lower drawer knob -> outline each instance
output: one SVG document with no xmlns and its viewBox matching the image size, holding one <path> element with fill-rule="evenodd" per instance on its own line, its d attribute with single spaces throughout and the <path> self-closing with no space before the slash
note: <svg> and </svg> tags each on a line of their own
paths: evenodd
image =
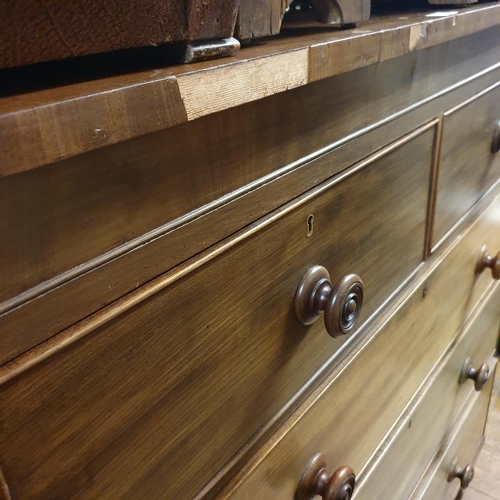
<svg viewBox="0 0 500 500">
<path fill-rule="evenodd" d="M 458 459 L 455 459 L 453 462 L 449 472 L 448 478 L 448 482 L 452 482 L 456 478 L 460 480 L 460 484 L 462 489 L 467 489 L 474 477 L 474 468 L 470 463 L 463 468 L 458 465 Z"/>
<path fill-rule="evenodd" d="M 472 362 L 471 358 L 467 358 L 465 361 L 461 371 L 459 383 L 461 384 L 465 382 L 470 379 L 474 381 L 474 387 L 476 391 L 481 391 L 488 379 L 490 373 L 488 364 L 484 363 L 477 370 L 472 366 Z"/>
<path fill-rule="evenodd" d="M 489 253 L 486 246 L 483 246 L 478 257 L 476 268 L 476 273 L 479 274 L 486 268 L 490 268 L 492 272 L 493 279 L 498 280 L 500 279 L 500 252 L 493 256 Z"/>
<path fill-rule="evenodd" d="M 325 327 L 330 336 L 334 338 L 351 333 L 360 314 L 363 303 L 364 287 L 361 278 L 355 274 L 350 274 L 343 277 L 332 287 L 330 276 L 327 270 L 322 266 L 317 265 L 310 268 L 301 280 L 295 296 L 295 310 L 299 321 L 306 325 L 313 324 L 324 312 Z"/>
<path fill-rule="evenodd" d="M 331 475 L 328 473 L 326 459 L 322 453 L 318 453 L 311 460 L 303 474 L 298 485 L 295 496 L 295 500 L 310 500 L 319 495 L 325 500 L 350 500 L 353 494 L 355 485 L 355 474 L 351 467 L 345 466 L 339 468 Z"/>
</svg>

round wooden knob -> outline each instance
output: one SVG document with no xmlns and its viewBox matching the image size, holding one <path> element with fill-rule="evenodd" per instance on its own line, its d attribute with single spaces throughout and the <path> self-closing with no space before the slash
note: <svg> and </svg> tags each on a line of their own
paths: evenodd
<svg viewBox="0 0 500 500">
<path fill-rule="evenodd" d="M 455 459 L 453 462 L 449 472 L 448 478 L 448 482 L 450 482 L 457 478 L 460 480 L 460 484 L 462 489 L 466 489 L 472 481 L 474 477 L 474 467 L 469 464 L 462 468 L 458 465 L 458 459 Z"/>
<path fill-rule="evenodd" d="M 479 274 L 486 268 L 490 268 L 492 272 L 493 279 L 498 280 L 500 279 L 500 252 L 493 256 L 489 254 L 486 246 L 483 246 L 478 257 L 476 268 L 476 273 Z"/>
<path fill-rule="evenodd" d="M 472 366 L 472 362 L 471 358 L 467 358 L 465 361 L 461 371 L 459 383 L 461 384 L 470 379 L 474 381 L 474 387 L 476 391 L 481 391 L 487 381 L 489 377 L 490 372 L 489 367 L 486 363 L 482 364 L 477 370 Z"/>
<path fill-rule="evenodd" d="M 353 273 L 343 277 L 332 287 L 329 272 L 323 266 L 312 266 L 303 277 L 296 292 L 295 301 L 295 308 L 297 317 L 303 324 L 308 325 L 314 323 L 324 312 L 325 327 L 330 336 L 335 338 L 350 333 L 354 327 L 362 309 L 364 288 L 361 278 Z"/>
<path fill-rule="evenodd" d="M 311 500 L 320 495 L 325 500 L 350 500 L 353 494 L 355 485 L 355 475 L 353 469 L 347 466 L 340 467 L 331 476 L 327 470 L 326 458 L 323 454 L 319 453 L 312 458 L 301 478 L 298 485 L 295 496 L 295 500 Z"/>
<path fill-rule="evenodd" d="M 500 150 L 500 122 L 499 122 L 496 129 L 493 137 L 492 146 L 492 153 L 497 154 Z"/>
</svg>

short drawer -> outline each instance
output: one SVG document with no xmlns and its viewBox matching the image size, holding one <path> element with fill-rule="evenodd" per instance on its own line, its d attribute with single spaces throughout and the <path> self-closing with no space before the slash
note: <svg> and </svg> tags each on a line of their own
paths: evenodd
<svg viewBox="0 0 500 500">
<path fill-rule="evenodd" d="M 500 210 L 499 196 L 482 215 L 443 257 L 434 255 L 428 263 L 431 269 L 420 277 L 409 295 L 404 297 L 390 317 L 384 317 L 368 341 L 337 367 L 319 387 L 238 473 L 217 498 L 235 500 L 254 498 L 269 500 L 293 498 L 300 479 L 310 460 L 320 452 L 325 455 L 330 473 L 348 466 L 357 474 L 361 472 L 432 369 L 455 337 L 465 318 L 469 318 L 492 281 L 491 273 L 485 271 L 478 276 L 474 272 L 480 247 L 484 242 L 492 246 L 500 245 L 500 235 L 497 229 Z M 454 361 L 449 370 L 443 373 L 443 381 L 455 386 L 461 397 L 461 389 L 456 385 L 463 358 L 470 355 L 467 348 Z M 475 365 L 491 351 L 494 335 L 489 331 L 487 345 L 470 348 Z M 468 336 L 466 342 L 476 346 L 473 336 Z M 471 390 L 471 384 L 464 384 L 465 391 Z M 452 407 L 456 398 L 451 391 Z"/>
<path fill-rule="evenodd" d="M 1 387 L 2 467 L 12 479 L 12 490 L 21 498 L 55 499 L 79 498 L 191 498 L 268 423 L 339 349 L 349 337 L 334 339 L 326 333 L 323 316 L 310 327 L 298 322 L 293 301 L 303 275 L 317 263 L 329 270 L 333 284 L 346 274 L 357 273 L 364 281 L 364 305 L 358 322 L 361 326 L 422 261 L 434 126 L 427 126 L 320 186 L 232 238 L 169 274 L 76 327 L 88 330 L 87 335 Z M 93 331 L 88 322 L 99 321 L 108 314 L 117 316 Z"/>
<path fill-rule="evenodd" d="M 462 484 L 459 474 L 466 472 L 466 468 L 470 470 L 484 440 L 484 430 L 494 376 L 494 372 L 482 392 L 472 394 L 463 413 L 458 419 L 445 438 L 430 470 L 430 477 L 426 474 L 411 496 L 409 500 L 454 500 L 461 487 L 468 484 Z M 490 365 L 493 372 L 496 365 L 496 359 L 490 359 Z"/>
<path fill-rule="evenodd" d="M 490 369 L 489 362 L 497 342 L 500 323 L 500 286 L 497 285 L 466 325 L 458 340 L 454 340 L 432 371 L 425 385 L 418 393 L 398 421 L 398 429 L 386 438 L 368 463 L 368 470 L 361 474 L 353 499 L 364 500 L 379 498 L 386 500 L 399 500 L 408 498 L 429 463 L 436 452 L 447 430 L 463 407 L 466 399 L 475 390 L 479 392 L 490 387 L 487 382 Z"/>
<path fill-rule="evenodd" d="M 437 194 L 434 223 L 433 244 L 435 245 L 500 177 L 500 106 L 500 83 L 445 113 L 441 157 L 439 168 Z"/>
</svg>

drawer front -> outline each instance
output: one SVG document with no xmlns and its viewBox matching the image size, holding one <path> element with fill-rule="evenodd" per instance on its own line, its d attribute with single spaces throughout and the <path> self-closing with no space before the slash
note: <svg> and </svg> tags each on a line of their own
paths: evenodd
<svg viewBox="0 0 500 500">
<path fill-rule="evenodd" d="M 386 319 L 365 345 L 334 370 L 319 387 L 241 470 L 218 498 L 236 500 L 253 498 L 266 499 L 293 498 L 299 479 L 312 457 L 321 452 L 326 456 L 330 473 L 343 466 L 350 466 L 357 474 L 361 471 L 448 345 L 456 335 L 460 326 L 492 282 L 491 274 L 486 272 L 476 277 L 474 270 L 481 243 L 500 247 L 498 225 L 500 210 L 500 196 L 489 207 L 442 259 L 434 255 L 437 265 L 417 282 L 417 286 L 398 307 L 395 314 Z"/>
<path fill-rule="evenodd" d="M 353 499 L 358 500 L 369 500 L 376 498 L 399 500 L 408 498 L 435 453 L 446 431 L 462 408 L 468 396 L 475 390 L 485 390 L 485 375 L 490 372 L 488 363 L 495 347 L 498 336 L 500 321 L 500 286 L 496 286 L 485 303 L 473 316 L 472 321 L 468 322 L 457 343 L 453 342 L 431 374 L 426 386 L 420 392 L 398 421 L 399 429 L 385 440 L 376 452 L 374 458 L 369 463 L 369 470 L 361 475 Z M 478 382 L 461 376 L 464 365 L 469 366 L 469 360 L 470 366 L 478 372 L 469 371 L 469 376 L 475 376 Z"/>
<path fill-rule="evenodd" d="M 455 70 L 445 78 L 449 85 L 459 81 L 463 83 L 433 99 L 418 102 L 430 92 L 426 75 L 419 84 L 424 95 L 420 91 L 408 102 L 408 89 L 416 90 L 415 53 L 403 65 L 401 58 L 365 68 L 368 74 L 348 73 L 325 83 L 321 82 L 196 120 L 186 127 L 174 127 L 159 135 L 154 134 L 97 150 L 89 156 L 84 155 L 0 180 L 0 213 L 9 215 L 0 219 L 0 233 L 4 237 L 0 246 L 0 295 L 11 298 L 0 304 L 0 362 L 7 362 L 225 238 L 395 140 L 499 80 L 500 68 L 494 67 L 467 80 L 462 78 L 488 66 L 483 64 L 458 65 L 450 60 L 450 47 L 440 53 Z M 433 82 L 445 76 L 442 57 L 425 55 L 426 63 L 417 65 L 425 75 L 429 74 L 428 61 L 435 68 Z M 474 43 L 480 54 L 495 36 L 484 31 Z M 302 113 L 297 111 L 296 103 L 308 111 L 309 123 L 305 126 Z M 456 41 L 469 52 L 472 41 L 467 37 Z M 344 139 L 361 127 L 363 134 L 352 141 Z M 411 102 L 420 104 L 408 113 L 398 113 Z M 404 67 L 408 85 L 388 73 L 400 75 Z M 352 93 L 366 96 L 363 100 L 345 98 Z M 311 153 L 321 155 L 314 161 L 303 163 Z M 207 148 L 218 154 L 207 161 Z M 366 121 L 367 116 L 379 124 L 375 128 Z M 395 111 L 400 115 L 381 125 Z M 384 98 L 373 95 L 373 89 L 383 92 Z M 338 112 L 348 103 L 349 114 Z M 457 66 L 465 72 L 459 79 L 456 72 Z M 346 116 L 355 121 L 346 128 Z M 403 101 L 393 99 L 396 90 Z M 82 233 L 88 244 L 82 248 Z M 432 92 L 446 88 L 439 84 Z M 353 103 L 358 106 L 360 112 L 354 112 Z M 143 166 L 155 164 L 152 170 Z M 21 207 L 12 200 L 21 200 Z"/>
<path fill-rule="evenodd" d="M 20 498 L 134 498 L 140 494 L 149 498 L 191 498 L 269 421 L 345 342 L 346 337 L 336 340 L 327 335 L 322 317 L 310 327 L 300 324 L 295 315 L 294 298 L 303 274 L 317 263 L 329 269 L 333 281 L 349 273 L 357 273 L 363 278 L 365 303 L 359 321 L 361 325 L 419 265 L 423 254 L 427 198 L 434 129 L 428 126 L 342 176 L 308 193 L 269 219 L 273 223 L 248 229 L 247 237 L 205 265 L 198 268 L 2 387 L 1 419 L 4 438 L 1 461 L 14 481 L 12 488 Z"/>
<path fill-rule="evenodd" d="M 449 481 L 450 471 L 455 463 L 461 468 L 472 465 L 483 442 L 484 429 L 486 420 L 494 376 L 494 372 L 482 392 L 473 395 L 470 402 L 462 416 L 448 434 L 442 444 L 443 451 L 436 457 L 437 466 L 434 467 L 430 480 L 423 478 L 424 484 L 419 484 L 415 491 L 411 496 L 410 500 L 454 500 L 460 488 L 460 480 L 456 478 Z M 491 371 L 495 372 L 496 359 L 490 359 Z"/>
<path fill-rule="evenodd" d="M 435 245 L 474 204 L 500 177 L 500 152 L 495 152 L 500 145 L 494 148 L 494 138 L 500 139 L 500 84 L 446 113 L 444 119 L 441 160 L 439 169 L 433 241 Z"/>
</svg>

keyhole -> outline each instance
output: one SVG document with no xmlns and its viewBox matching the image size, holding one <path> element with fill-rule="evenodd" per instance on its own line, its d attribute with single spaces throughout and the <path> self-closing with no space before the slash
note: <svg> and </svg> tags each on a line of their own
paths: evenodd
<svg viewBox="0 0 500 500">
<path fill-rule="evenodd" d="M 314 217 L 312 214 L 308 216 L 307 221 L 307 237 L 308 237 L 312 236 L 313 232 L 314 221 Z"/>
</svg>

